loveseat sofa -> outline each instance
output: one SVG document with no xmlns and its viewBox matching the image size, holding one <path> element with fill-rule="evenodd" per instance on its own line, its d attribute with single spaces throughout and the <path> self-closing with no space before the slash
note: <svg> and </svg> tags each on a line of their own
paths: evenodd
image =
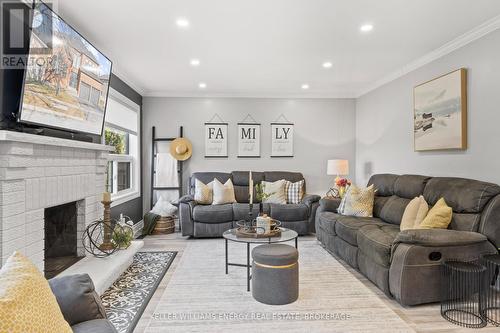
<svg viewBox="0 0 500 333">
<path fill-rule="evenodd" d="M 334 253 L 363 274 L 389 296 L 394 297 L 401 305 L 413 305 L 440 301 L 441 286 L 440 266 L 443 260 L 454 259 L 467 261 L 478 259 L 479 255 L 496 253 L 500 245 L 500 186 L 494 184 L 468 179 L 411 175 L 378 174 L 371 177 L 368 184 L 373 184 L 376 190 L 373 217 L 353 217 L 336 214 L 341 200 L 322 199 L 316 215 L 316 236 L 326 249 Z M 452 222 L 447 230 L 440 229 L 426 230 L 407 230 L 400 232 L 400 222 L 406 206 L 410 200 L 422 194 L 431 207 L 442 197 L 453 210 Z"/>
<path fill-rule="evenodd" d="M 221 237 L 223 232 L 236 226 L 236 221 L 247 219 L 249 211 L 249 188 L 249 171 L 234 171 L 230 173 L 212 172 L 199 172 L 193 173 L 189 180 L 189 194 L 179 199 L 179 213 L 182 235 L 197 237 Z M 293 229 L 302 235 L 315 232 L 314 218 L 320 197 L 316 195 L 305 195 L 299 204 L 276 204 L 262 203 L 262 211 L 273 218 L 281 221 L 283 227 Z M 195 180 L 197 179 L 206 184 L 210 182 L 215 178 L 224 184 L 229 178 L 233 182 L 235 193 L 236 203 L 219 205 L 202 205 L 194 201 Z M 252 172 L 252 176 L 255 186 L 262 181 L 274 182 L 283 179 L 294 182 L 304 179 L 302 173 L 294 172 L 271 171 L 269 172 Z M 259 204 L 255 203 L 253 207 L 253 215 L 257 216 L 259 212 Z M 306 185 L 304 181 L 304 194 Z M 254 188 L 254 198 L 256 197 Z"/>
</svg>

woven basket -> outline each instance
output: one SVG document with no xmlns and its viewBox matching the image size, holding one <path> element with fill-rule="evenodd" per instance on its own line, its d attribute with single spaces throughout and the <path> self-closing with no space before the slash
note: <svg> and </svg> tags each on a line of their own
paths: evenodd
<svg viewBox="0 0 500 333">
<path fill-rule="evenodd" d="M 163 216 L 159 219 L 158 219 L 155 227 L 152 232 L 153 235 L 168 234 L 173 233 L 175 230 L 175 222 L 173 217 L 165 217 Z"/>
</svg>

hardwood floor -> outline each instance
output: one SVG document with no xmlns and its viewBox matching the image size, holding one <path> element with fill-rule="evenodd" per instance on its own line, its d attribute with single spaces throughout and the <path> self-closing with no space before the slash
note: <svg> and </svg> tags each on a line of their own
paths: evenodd
<svg viewBox="0 0 500 333">
<path fill-rule="evenodd" d="M 396 302 L 385 295 L 366 278 L 361 274 L 338 258 L 336 259 L 354 276 L 366 286 L 374 293 L 393 311 L 411 327 L 417 332 L 427 333 L 470 332 L 472 329 L 463 328 L 452 324 L 443 319 L 440 314 L 439 304 L 435 304 L 409 307 L 403 307 Z M 148 305 L 134 332 L 138 333 L 142 333 L 148 325 L 158 303 L 176 268 L 186 246 L 191 242 L 195 242 L 197 239 L 189 239 L 181 236 L 179 232 L 169 235 L 149 236 L 144 239 L 144 246 L 142 251 L 177 251 L 178 253 L 172 265 L 165 276 Z M 500 328 L 489 325 L 487 327 L 480 330 L 480 332 L 498 332 Z M 316 241 L 314 236 L 300 237 L 299 241 L 303 240 Z"/>
</svg>

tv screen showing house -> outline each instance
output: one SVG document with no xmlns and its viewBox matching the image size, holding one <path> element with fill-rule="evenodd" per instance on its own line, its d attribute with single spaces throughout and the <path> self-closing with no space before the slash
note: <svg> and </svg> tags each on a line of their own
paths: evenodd
<svg viewBox="0 0 500 333">
<path fill-rule="evenodd" d="M 32 25 L 27 67 L 25 73 L 22 97 L 18 119 L 22 122 L 72 131 L 101 135 L 104 122 L 112 64 L 110 60 L 94 47 L 84 38 L 43 3 L 37 2 L 32 17 Z"/>
</svg>

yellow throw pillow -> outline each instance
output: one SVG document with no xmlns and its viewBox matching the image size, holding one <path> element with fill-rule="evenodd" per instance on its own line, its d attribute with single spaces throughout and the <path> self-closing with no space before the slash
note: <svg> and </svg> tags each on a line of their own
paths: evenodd
<svg viewBox="0 0 500 333">
<path fill-rule="evenodd" d="M 69 325 L 65 320 L 54 295 L 53 294 L 47 281 L 39 270 L 32 264 L 30 260 L 18 252 L 15 252 L 7 261 L 0 270 L 0 332 L 19 333 L 73 333 Z"/>
<path fill-rule="evenodd" d="M 354 185 L 350 185 L 348 189 L 341 202 L 338 210 L 339 214 L 348 216 L 365 217 L 373 217 L 374 195 L 375 193 L 374 186 L 372 185 L 366 188 L 360 188 Z"/>
<path fill-rule="evenodd" d="M 400 231 L 411 229 L 418 229 L 422 221 L 424 220 L 428 213 L 429 209 L 428 205 L 423 196 L 413 198 L 406 207 L 403 214 L 400 226 Z"/>
<path fill-rule="evenodd" d="M 443 198 L 442 198 L 431 208 L 426 217 L 422 222 L 419 227 L 421 229 L 446 229 L 451 222 L 452 218 L 452 212 L 453 214 L 452 208 L 448 206 Z"/>
<path fill-rule="evenodd" d="M 201 204 L 206 205 L 212 204 L 213 198 L 213 185 L 214 181 L 210 182 L 211 183 L 205 184 L 196 178 L 195 180 L 195 190 L 194 199 L 197 203 Z"/>
</svg>

